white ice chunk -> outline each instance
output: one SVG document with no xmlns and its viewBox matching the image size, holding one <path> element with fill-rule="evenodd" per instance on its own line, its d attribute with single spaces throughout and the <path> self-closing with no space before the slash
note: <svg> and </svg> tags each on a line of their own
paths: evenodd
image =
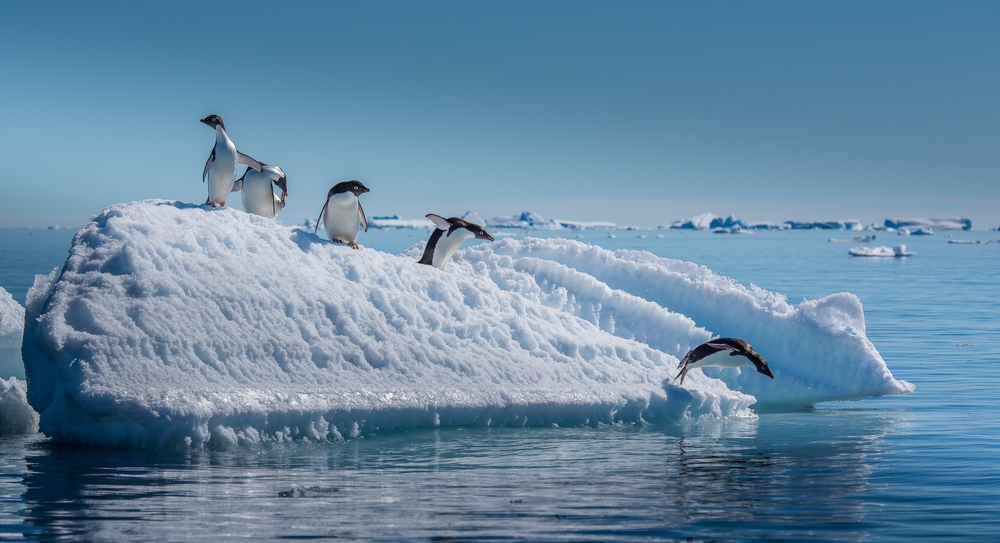
<svg viewBox="0 0 1000 543">
<path fill-rule="evenodd" d="M 14 377 L 4 380 L 0 378 L 0 435 L 35 433 L 38 429 L 39 415 L 29 406 L 26 396 L 26 383 Z"/>
<path fill-rule="evenodd" d="M 25 309 L 13 299 L 12 295 L 0 286 L 0 379 L 6 379 L 13 376 L 21 379 L 25 379 L 24 367 L 21 356 L 21 346 L 24 327 L 24 321 Z"/>
<path fill-rule="evenodd" d="M 899 244 L 890 249 L 888 246 L 870 247 L 857 247 L 849 249 L 848 253 L 853 256 L 866 257 L 901 257 L 912 256 L 916 253 L 906 251 L 906 244 Z"/>
<path fill-rule="evenodd" d="M 30 404 L 41 413 L 40 430 L 62 441 L 121 446 L 218 448 L 254 446 L 266 441 L 339 439 L 387 429 L 459 425 L 541 426 L 647 422 L 672 423 L 691 418 L 752 416 L 746 408 L 757 402 L 799 404 L 909 392 L 913 386 L 894 379 L 865 335 L 860 303 L 848 293 L 792 308 L 781 295 L 742 285 L 691 263 L 662 259 L 645 252 L 612 252 L 570 240 L 505 240 L 464 250 L 446 272 L 416 263 L 416 258 L 350 248 L 237 211 L 163 201 L 145 201 L 109 207 L 78 233 L 62 273 L 38 277 L 26 300 L 25 360 Z M 673 383 L 679 356 L 714 335 L 744 336 L 769 361 L 777 379 L 737 369 L 715 379 L 693 370 L 681 388 Z"/>
<path fill-rule="evenodd" d="M 705 373 L 719 378 L 732 388 L 755 396 L 758 406 L 811 405 L 824 401 L 861 399 L 866 397 L 909 393 L 915 389 L 912 384 L 894 378 L 876 349 L 866 337 L 861 303 L 853 293 L 839 293 L 792 308 L 783 296 L 752 285 L 746 287 L 729 278 L 712 273 L 708 268 L 690 262 L 657 257 L 647 252 L 622 250 L 614 252 L 568 240 L 527 239 L 519 242 L 505 240 L 468 249 L 462 256 L 466 261 L 475 261 L 478 255 L 503 254 L 515 259 L 531 258 L 561 263 L 608 286 L 638 296 L 667 310 L 684 315 L 717 336 L 738 337 L 748 341 L 767 361 L 776 379 L 764 378 L 752 368 L 727 369 L 703 368 Z M 638 332 L 649 325 L 639 320 L 632 324 Z M 632 332 L 620 326 L 616 333 L 625 335 Z"/>
<path fill-rule="evenodd" d="M 30 402 L 41 414 L 40 429 L 59 440 L 107 445 L 221 447 L 290 439 L 329 439 L 385 429 L 441 425 L 571 425 L 646 421 L 671 422 L 699 416 L 745 416 L 754 399 L 699 374 L 684 390 L 665 383 L 674 377 L 678 354 L 710 336 L 687 319 L 640 298 L 611 290 L 596 280 L 555 263 L 513 261 L 502 255 L 488 262 L 456 262 L 446 273 L 408 258 L 366 249 L 358 251 L 241 212 L 162 201 L 147 201 L 109 207 L 78 233 L 62 274 L 39 278 L 29 295 L 25 353 Z M 640 321 L 648 328 L 643 337 L 632 332 Z"/>
</svg>

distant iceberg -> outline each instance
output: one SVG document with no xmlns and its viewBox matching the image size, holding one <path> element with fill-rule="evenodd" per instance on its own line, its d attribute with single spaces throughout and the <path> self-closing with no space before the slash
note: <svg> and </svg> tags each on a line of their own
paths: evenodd
<svg viewBox="0 0 1000 543">
<path fill-rule="evenodd" d="M 487 220 L 485 226 L 495 228 L 528 228 L 542 230 L 558 230 L 564 227 L 554 220 L 548 220 L 533 212 L 526 211 L 517 216 L 498 216 Z"/>
<path fill-rule="evenodd" d="M 926 228 L 932 230 L 971 230 L 972 226 L 972 219 L 962 218 L 926 218 L 922 219 L 886 219 L 884 223 L 886 228 L 902 229 L 907 228 L 913 230 L 921 228 Z"/>
<path fill-rule="evenodd" d="M 370 249 L 356 251 L 304 231 L 234 210 L 154 200 L 110 206 L 78 232 L 63 270 L 37 278 L 27 297 L 23 356 L 28 377 L 27 401 L 41 414 L 39 429 L 59 441 L 111 446 L 219 449 L 283 441 L 322 441 L 388 430 L 440 426 L 536 426 L 635 423 L 669 424 L 702 417 L 747 417 L 750 405 L 799 405 L 911 392 L 914 386 L 894 378 L 867 337 L 861 303 L 846 292 L 790 307 L 783 296 L 712 273 L 708 268 L 639 251 L 610 251 L 567 239 L 506 240 L 466 248 L 446 272 L 415 263 L 424 240 L 399 257 Z M 678 359 L 690 348 L 718 335 L 743 337 L 768 359 L 776 380 L 739 369 L 692 371 L 683 387 L 673 384 Z"/>
<path fill-rule="evenodd" d="M 368 219 L 369 228 L 390 229 L 401 229 L 405 228 L 414 229 L 431 229 L 435 228 L 434 223 L 427 218 L 409 219 L 402 219 L 397 215 L 389 216 L 373 217 Z"/>
<path fill-rule="evenodd" d="M 718 220 L 717 216 L 711 213 L 705 213 L 688 219 L 682 219 L 674 222 L 668 225 L 667 228 L 674 229 L 688 229 L 703 230 L 711 228 L 713 221 Z"/>
<path fill-rule="evenodd" d="M 750 228 L 749 224 L 741 219 L 736 218 L 733 214 L 724 219 L 717 217 L 711 221 L 710 228 L 742 229 L 748 229 Z"/>
<path fill-rule="evenodd" d="M 846 230 L 859 231 L 864 230 L 860 220 L 847 220 L 845 221 L 786 221 L 790 228 L 795 230 L 808 229 L 837 230 Z"/>
<path fill-rule="evenodd" d="M 857 220 L 835 221 L 813 221 L 805 222 L 795 221 L 773 222 L 768 221 L 748 222 L 731 215 L 724 219 L 711 213 L 706 213 L 687 219 L 682 219 L 666 225 L 660 225 L 658 229 L 688 229 L 703 230 L 717 228 L 749 230 L 819 229 L 842 230 L 863 230 L 861 222 Z"/>
<path fill-rule="evenodd" d="M 583 221 L 578 221 L 558 220 L 559 223 L 563 228 L 575 230 L 611 229 L 617 229 L 616 223 L 601 221 L 591 221 L 587 222 Z"/>
<path fill-rule="evenodd" d="M 901 257 L 912 256 L 916 253 L 906 251 L 906 245 L 897 245 L 891 249 L 885 246 L 873 247 L 857 247 L 849 249 L 848 253 L 853 256 L 864 257 Z"/>
<path fill-rule="evenodd" d="M 929 227 L 902 227 L 897 230 L 897 234 L 903 236 L 918 235 L 916 236 L 927 235 L 935 235 L 934 230 Z"/>
</svg>

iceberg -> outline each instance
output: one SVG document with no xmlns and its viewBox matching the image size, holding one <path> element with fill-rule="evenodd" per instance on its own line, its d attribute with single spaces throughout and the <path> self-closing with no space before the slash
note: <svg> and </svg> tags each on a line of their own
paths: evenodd
<svg viewBox="0 0 1000 543">
<path fill-rule="evenodd" d="M 848 253 L 853 256 L 864 257 L 901 257 L 912 256 L 916 253 L 906 251 L 906 245 L 895 245 L 892 249 L 886 246 L 872 247 L 857 247 L 849 249 Z"/>
<path fill-rule="evenodd" d="M 577 230 L 610 229 L 617 229 L 616 223 L 603 221 L 579 221 L 559 220 L 558 222 L 563 228 Z"/>
<path fill-rule="evenodd" d="M 926 218 L 922 219 L 886 219 L 884 222 L 885 228 L 900 229 L 907 228 L 911 230 L 915 230 L 923 228 L 929 230 L 971 230 L 972 226 L 972 219 L 964 218 Z"/>
<path fill-rule="evenodd" d="M 836 230 L 846 230 L 859 231 L 863 229 L 860 220 L 848 220 L 844 221 L 808 221 L 804 222 L 794 221 L 785 221 L 789 228 L 796 230 L 809 229 Z"/>
<path fill-rule="evenodd" d="M 741 219 L 736 218 L 733 214 L 724 219 L 718 217 L 712 220 L 710 224 L 710 228 L 743 229 L 748 229 L 750 228 L 749 224 Z"/>
<path fill-rule="evenodd" d="M 433 222 L 426 218 L 412 219 L 402 219 L 398 215 L 383 217 L 373 217 L 367 220 L 370 228 L 385 229 L 427 229 L 431 230 L 435 228 Z"/>
<path fill-rule="evenodd" d="M 25 309 L 14 300 L 12 295 L 0 286 L 0 379 L 6 379 L 10 377 L 17 377 L 23 380 L 25 376 L 23 363 L 21 357 L 21 346 L 24 327 Z"/>
<path fill-rule="evenodd" d="M 553 220 L 546 220 L 536 213 L 527 211 L 518 216 L 498 216 L 488 220 L 484 226 L 495 228 L 528 228 L 542 230 L 558 230 L 564 228 L 561 224 Z"/>
<path fill-rule="evenodd" d="M 675 229 L 689 229 L 704 230 L 710 228 L 713 222 L 719 218 L 711 213 L 705 213 L 689 219 L 684 219 L 676 221 L 666 226 L 666 228 Z M 661 226 L 662 230 L 665 227 Z"/>
<path fill-rule="evenodd" d="M 36 433 L 38 429 L 39 415 L 26 401 L 26 382 L 15 377 L 11 377 L 6 380 L 0 379 L 0 435 L 25 434 Z"/>
<path fill-rule="evenodd" d="M 864 316 L 858 298 L 845 292 L 791 307 L 782 296 L 714 274 L 705 267 L 634 251 L 613 252 L 567 239 L 508 239 L 463 249 L 445 272 L 415 263 L 425 241 L 396 256 L 366 248 L 356 252 L 305 231 L 231 209 L 214 209 L 171 201 L 151 200 L 110 206 L 78 232 L 63 270 L 37 278 L 28 295 L 22 353 L 28 380 L 27 401 L 40 415 L 38 429 L 58 441 L 120 447 L 219 449 L 288 441 L 325 441 L 377 432 L 445 425 L 532 426 L 620 424 L 670 424 L 702 418 L 752 417 L 751 405 L 801 405 L 911 392 L 913 385 L 895 379 L 864 333 Z M 718 335 L 743 337 L 768 359 L 776 380 L 740 369 L 692 371 L 682 387 L 674 383 L 678 361 L 688 349 Z"/>
</svg>

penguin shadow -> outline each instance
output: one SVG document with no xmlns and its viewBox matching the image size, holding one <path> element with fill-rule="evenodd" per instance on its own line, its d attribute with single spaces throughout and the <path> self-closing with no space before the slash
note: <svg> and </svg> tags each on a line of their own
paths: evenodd
<svg viewBox="0 0 1000 543">
<path fill-rule="evenodd" d="M 311 252 L 315 246 L 324 247 L 322 246 L 349 247 L 349 245 L 343 242 L 327 240 L 314 233 L 310 233 L 301 229 L 296 229 L 290 234 L 290 239 L 304 252 Z"/>
</svg>

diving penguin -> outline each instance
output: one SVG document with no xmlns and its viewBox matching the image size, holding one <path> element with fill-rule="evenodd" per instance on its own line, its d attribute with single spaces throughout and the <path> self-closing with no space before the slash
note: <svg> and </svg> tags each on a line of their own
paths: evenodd
<svg viewBox="0 0 1000 543">
<path fill-rule="evenodd" d="M 215 129 L 216 142 L 203 170 L 203 183 L 207 177 L 208 197 L 205 204 L 214 207 L 218 204 L 224 207 L 227 198 L 231 192 L 240 189 L 235 187 L 236 174 L 239 163 L 245 164 L 259 172 L 263 172 L 263 166 L 256 160 L 238 151 L 228 136 L 222 119 L 217 115 L 209 115 L 199 121 Z"/>
<path fill-rule="evenodd" d="M 273 219 L 284 209 L 287 192 L 287 185 L 285 173 L 280 167 L 261 163 L 263 171 L 259 172 L 248 167 L 246 171 L 241 178 L 236 180 L 233 191 L 239 191 L 242 187 L 241 198 L 244 211 L 254 214 Z M 281 194 L 280 198 L 275 194 L 274 185 L 281 189 Z"/>
<path fill-rule="evenodd" d="M 421 259 L 417 263 L 431 265 L 443 270 L 447 263 L 465 240 L 472 238 L 494 241 L 493 237 L 487 233 L 483 227 L 456 217 L 446 219 L 433 213 L 426 215 L 436 226 L 428 241 Z"/>
<path fill-rule="evenodd" d="M 726 368 L 731 368 L 754 365 L 759 373 L 774 378 L 766 362 L 746 341 L 736 338 L 718 338 L 705 343 L 692 350 L 689 350 L 678 366 L 683 369 L 674 380 L 680 377 L 682 385 L 687 372 L 692 369 L 707 366 L 714 366 Z"/>
<path fill-rule="evenodd" d="M 328 240 L 349 244 L 354 250 L 359 248 L 356 241 L 362 224 L 366 233 L 368 229 L 368 225 L 366 217 L 358 197 L 362 194 L 371 191 L 358 180 L 340 182 L 331 188 L 316 224 L 314 231 L 318 230 L 319 222 L 323 221 Z"/>
</svg>

